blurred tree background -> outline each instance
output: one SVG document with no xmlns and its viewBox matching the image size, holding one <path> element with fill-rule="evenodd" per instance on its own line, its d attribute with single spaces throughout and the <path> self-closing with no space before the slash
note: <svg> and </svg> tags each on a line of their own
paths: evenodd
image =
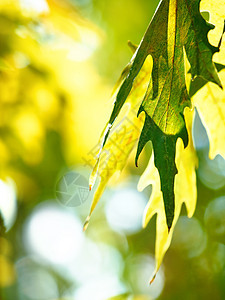
<svg viewBox="0 0 225 300">
<path fill-rule="evenodd" d="M 138 179 L 147 163 L 150 149 L 146 149 L 142 162 L 143 166 L 135 169 L 133 156 L 118 181 L 114 180 L 108 188 L 97 208 L 87 232 L 82 233 L 82 225 L 89 210 L 92 194 L 88 194 L 83 205 L 71 207 L 62 204 L 56 197 L 57 182 L 65 174 L 75 172 L 87 180 L 94 163 L 99 136 L 112 110 L 111 92 L 120 73 L 132 55 L 127 45 L 128 40 L 138 44 L 159 1 L 113 0 L 109 1 L 95 0 L 0 0 L 0 103 L 1 107 L 0 134 L 0 300 L 36 300 L 59 299 L 91 300 L 122 299 L 148 300 L 155 299 L 225 299 L 225 161 L 218 155 L 212 162 L 208 157 L 208 139 L 200 118 L 196 116 L 193 134 L 199 158 L 198 181 L 198 201 L 195 216 L 189 220 L 183 211 L 175 231 L 172 243 L 154 283 L 150 287 L 147 282 L 154 268 L 155 219 L 143 231 L 141 227 L 142 214 L 152 188 L 140 193 L 135 190 Z"/>
</svg>

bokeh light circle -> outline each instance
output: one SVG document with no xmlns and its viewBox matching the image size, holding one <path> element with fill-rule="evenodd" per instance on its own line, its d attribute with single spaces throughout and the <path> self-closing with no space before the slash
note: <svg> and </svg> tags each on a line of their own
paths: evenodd
<svg viewBox="0 0 225 300">
<path fill-rule="evenodd" d="M 127 234 L 134 234 L 142 229 L 142 219 L 144 210 L 147 203 L 147 200 L 144 194 L 139 192 L 133 188 L 123 188 L 116 191 L 107 201 L 105 211 L 106 209 L 106 214 L 107 220 L 112 229 L 121 232 L 121 231 Z"/>
<path fill-rule="evenodd" d="M 35 254 L 53 264 L 66 264 L 74 259 L 78 255 L 82 245 L 84 236 L 82 230 L 82 224 L 75 214 L 52 202 L 47 201 L 37 206 L 28 219 L 25 224 L 23 235 L 25 246 L 28 252 L 32 254 Z"/>
<path fill-rule="evenodd" d="M 223 196 L 218 198 L 217 198 L 210 202 L 207 207 L 205 212 L 204 219 L 207 230 L 211 237 L 212 238 L 217 241 L 221 243 L 225 244 L 225 197 Z"/>
</svg>

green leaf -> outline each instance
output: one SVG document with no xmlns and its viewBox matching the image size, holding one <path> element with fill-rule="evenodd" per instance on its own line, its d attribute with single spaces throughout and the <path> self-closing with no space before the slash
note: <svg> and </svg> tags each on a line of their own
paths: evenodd
<svg viewBox="0 0 225 300">
<path fill-rule="evenodd" d="M 151 140 L 153 145 L 155 161 L 155 165 L 159 171 L 167 222 L 168 229 L 171 228 L 174 216 L 174 181 L 177 170 L 175 162 L 176 141 L 180 137 L 183 141 L 185 148 L 188 143 L 188 136 L 183 114 L 184 108 L 192 105 L 187 90 L 185 76 L 186 72 L 185 67 L 185 52 L 191 67 L 190 72 L 193 80 L 196 76 L 199 76 L 222 87 L 215 65 L 212 61 L 212 57 L 215 52 L 219 51 L 219 47 L 215 47 L 210 44 L 207 38 L 208 32 L 215 27 L 210 24 L 201 16 L 199 8 L 200 4 L 200 0 L 162 0 L 159 5 L 155 14 L 144 36 L 129 65 L 129 71 L 118 92 L 113 111 L 109 121 L 109 126 L 103 141 L 103 147 L 106 141 L 111 127 L 119 113 L 131 90 L 134 80 L 142 67 L 144 62 L 148 55 L 152 55 L 153 65 L 152 75 L 149 86 L 138 114 L 144 111 L 146 116 L 144 126 L 140 138 L 136 158 L 136 165 L 141 152 L 146 143 Z"/>
<path fill-rule="evenodd" d="M 4 235 L 6 231 L 6 229 L 4 225 L 4 221 L 0 210 L 0 237 Z"/>
<path fill-rule="evenodd" d="M 189 94 L 191 98 L 203 87 L 207 84 L 207 81 L 204 79 L 200 77 L 196 77 L 195 79 L 191 81 L 189 92 Z M 217 63 L 215 63 L 215 65 L 217 69 L 218 73 L 219 72 L 224 69 L 225 69 L 225 65 Z"/>
</svg>

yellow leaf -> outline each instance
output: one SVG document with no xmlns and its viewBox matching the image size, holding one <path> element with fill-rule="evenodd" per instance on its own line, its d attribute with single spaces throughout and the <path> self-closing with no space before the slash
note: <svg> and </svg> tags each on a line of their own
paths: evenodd
<svg viewBox="0 0 225 300">
<path fill-rule="evenodd" d="M 214 159 L 217 154 L 221 154 L 225 159 L 225 145 L 224 141 L 225 123 L 225 90 L 222 90 L 215 85 L 209 83 L 196 93 L 193 98 L 193 103 L 197 109 L 204 126 L 205 126 L 208 136 L 210 145 L 209 148 L 209 155 L 210 159 Z M 223 85 L 225 86 L 225 70 L 220 71 L 220 78 Z"/>
<path fill-rule="evenodd" d="M 209 155 L 210 159 L 214 159 L 217 154 L 221 154 L 225 159 L 225 145 L 223 137 L 225 130 L 225 90 L 219 88 L 214 84 L 208 83 L 195 94 L 192 100 L 197 109 L 204 126 L 205 126 L 209 138 L 210 146 L 209 151 Z M 211 0 L 202 0 L 201 3 L 201 9 L 210 11 L 210 21 L 216 26 L 215 29 L 210 31 L 209 38 L 214 45 L 218 45 L 220 37 L 223 31 L 225 15 L 224 2 L 223 0 L 218 0 L 215 6 L 215 2 Z M 215 62 L 222 64 L 224 64 L 225 58 L 225 41 L 222 41 L 221 48 L 220 52 L 215 54 L 214 57 Z M 225 87 L 225 70 L 222 70 L 219 74 L 223 87 Z"/>
<path fill-rule="evenodd" d="M 176 162 L 178 173 L 175 177 L 175 217 L 170 232 L 168 231 L 162 193 L 160 187 L 160 179 L 158 171 L 154 164 L 154 153 L 152 156 L 149 163 L 138 184 L 138 189 L 141 191 L 149 185 L 152 184 L 152 193 L 148 204 L 145 210 L 143 221 L 143 225 L 145 228 L 153 215 L 157 214 L 156 229 L 156 243 L 155 252 L 156 264 L 154 273 L 152 277 L 151 282 L 153 281 L 162 262 L 164 256 L 170 245 L 174 229 L 180 214 L 182 204 L 185 203 L 189 218 L 192 217 L 195 210 L 197 194 L 196 187 L 196 179 L 195 170 L 197 166 L 197 158 L 194 149 L 191 134 L 192 124 L 194 112 L 187 108 L 185 110 L 185 118 L 188 130 L 189 138 L 189 143 L 185 150 L 181 139 L 178 139 L 176 146 Z"/>
<path fill-rule="evenodd" d="M 224 0 L 214 0 L 202 0 L 200 3 L 200 7 L 201 11 L 208 11 L 210 14 L 210 19 L 209 21 L 216 26 L 215 29 L 210 31 L 208 35 L 210 43 L 211 43 L 216 46 L 218 46 L 218 43 L 220 39 L 223 29 L 224 25 L 225 13 L 224 4 Z"/>
<path fill-rule="evenodd" d="M 86 229 L 91 215 L 99 200 L 104 191 L 106 185 L 112 176 L 121 172 L 124 167 L 131 152 L 138 141 L 143 123 L 143 119 L 141 115 L 138 119 L 137 116 L 137 111 L 147 88 L 150 74 L 150 72 L 146 73 L 152 66 L 152 60 L 150 56 L 146 61 L 138 77 L 136 78 L 131 92 L 124 107 L 115 123 L 107 141 L 103 148 L 101 146 L 101 140 L 99 146 L 99 153 L 97 162 L 90 177 L 89 184 L 90 182 L 90 189 L 92 188 L 98 175 L 101 178 L 94 196 L 91 208 L 90 213 L 84 225 L 84 230 Z M 104 132 L 101 139 L 102 141 L 104 137 Z"/>
</svg>

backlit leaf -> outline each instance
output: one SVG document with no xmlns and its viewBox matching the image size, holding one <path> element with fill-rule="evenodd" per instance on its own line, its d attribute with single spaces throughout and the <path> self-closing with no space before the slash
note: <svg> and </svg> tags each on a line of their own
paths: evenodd
<svg viewBox="0 0 225 300">
<path fill-rule="evenodd" d="M 193 97 L 193 102 L 197 109 L 208 134 L 210 144 L 209 153 L 209 158 L 214 159 L 217 154 L 222 155 L 225 159 L 225 145 L 223 136 L 225 131 L 225 90 L 220 89 L 215 85 L 209 82 L 202 87 Z M 206 10 L 210 10 L 211 21 L 216 25 L 216 29 L 211 32 L 209 36 L 211 41 L 214 43 L 218 43 L 224 28 L 225 11 L 224 10 L 224 1 L 222 0 L 217 1 L 215 7 L 215 3 L 211 0 L 202 1 L 202 9 Z M 224 64 L 225 60 L 225 41 L 222 41 L 220 52 L 215 55 L 215 60 L 219 65 Z M 225 84 L 225 71 L 223 67 L 220 73 L 220 78 L 223 84 Z"/>
<path fill-rule="evenodd" d="M 186 86 L 185 73 L 185 52 L 190 63 L 192 79 L 199 75 L 207 81 L 211 81 L 221 87 L 221 85 L 212 57 L 215 52 L 219 51 L 219 47 L 212 46 L 208 41 L 207 37 L 208 33 L 214 26 L 205 21 L 201 15 L 199 10 L 200 0 L 162 0 L 141 42 L 130 63 L 130 68 L 126 78 L 118 92 L 114 106 L 102 144 L 104 148 L 111 128 L 127 98 L 132 88 L 134 80 L 141 69 L 146 58 L 151 55 L 153 59 L 153 67 L 152 74 L 147 91 L 138 113 L 145 111 L 145 121 L 139 142 L 136 159 L 136 163 L 141 152 L 146 143 L 151 139 L 154 150 L 154 162 L 159 172 L 168 229 L 171 228 L 174 216 L 174 179 L 177 172 L 177 168 L 175 162 L 176 142 L 178 138 L 182 138 L 185 148 L 188 144 L 188 136 L 183 114 L 184 108 L 191 105 Z"/>
<path fill-rule="evenodd" d="M 189 138 L 189 143 L 185 150 L 182 140 L 178 139 L 176 146 L 176 162 L 178 173 L 175 177 L 175 214 L 173 224 L 169 233 L 168 234 L 167 225 L 163 202 L 163 196 L 160 187 L 160 180 L 159 173 L 154 164 L 154 156 L 153 154 L 148 165 L 139 182 L 138 189 L 141 191 L 150 184 L 152 184 L 152 194 L 145 210 L 143 221 L 143 226 L 146 227 L 151 218 L 157 213 L 156 230 L 156 241 L 155 252 L 156 264 L 154 273 L 151 280 L 153 281 L 160 266 L 163 258 L 170 245 L 174 229 L 180 214 L 182 204 L 185 203 L 189 219 L 194 214 L 197 199 L 196 178 L 195 170 L 197 166 L 197 157 L 194 150 L 192 139 L 192 135 L 193 111 L 189 111 L 188 107 L 185 111 L 185 118 L 188 130 Z"/>
<path fill-rule="evenodd" d="M 91 215 L 102 194 L 103 193 L 107 183 L 114 174 L 122 171 L 132 150 L 137 143 L 143 123 L 143 119 L 141 116 L 137 119 L 137 110 L 146 90 L 148 84 L 149 76 L 147 72 L 152 66 L 152 61 L 150 57 L 145 62 L 144 66 L 134 82 L 133 88 L 119 117 L 116 121 L 114 127 L 109 136 L 102 150 L 101 148 L 104 141 L 105 130 L 100 140 L 99 147 L 100 155 L 94 168 L 89 181 L 91 189 L 94 184 L 97 177 L 99 174 L 100 181 L 95 192 L 89 216 L 85 222 L 84 229 L 86 229 Z M 123 72 L 119 81 L 118 84 L 125 79 L 124 77 L 129 69 L 129 64 Z"/>
</svg>

